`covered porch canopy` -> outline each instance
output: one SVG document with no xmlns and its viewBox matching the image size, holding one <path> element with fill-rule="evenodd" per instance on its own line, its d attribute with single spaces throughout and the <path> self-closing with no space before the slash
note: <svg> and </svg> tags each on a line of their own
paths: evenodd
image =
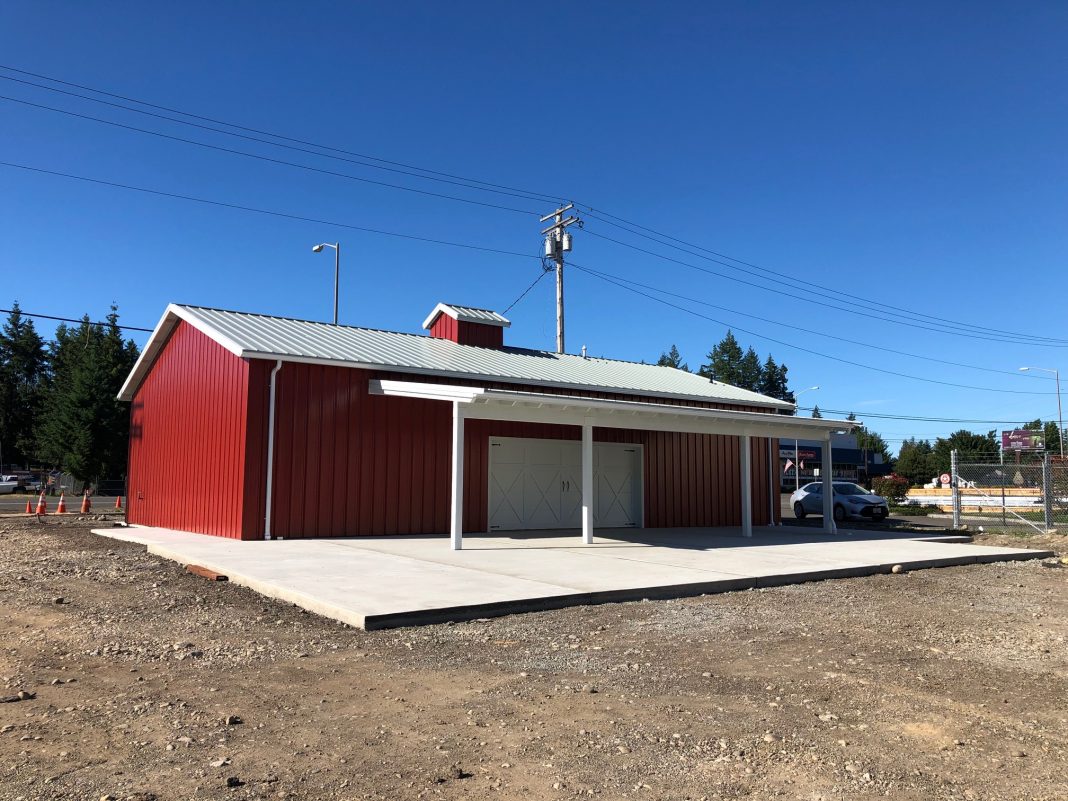
<svg viewBox="0 0 1068 801">
<path fill-rule="evenodd" d="M 751 464 L 752 438 L 823 440 L 821 471 L 823 487 L 824 532 L 835 533 L 833 513 L 831 434 L 850 431 L 861 423 L 855 421 L 803 418 L 773 413 L 736 411 L 634 401 L 600 399 L 588 397 L 393 380 L 372 379 L 369 388 L 370 394 L 451 402 L 454 421 L 452 427 L 451 548 L 462 549 L 464 421 L 468 419 L 571 425 L 581 428 L 582 484 L 582 542 L 593 543 L 593 427 L 736 436 L 741 438 L 740 482 L 743 536 L 753 536 Z M 769 459 L 769 487 L 777 486 L 777 460 Z M 776 495 L 769 491 L 771 519 L 775 517 Z"/>
</svg>

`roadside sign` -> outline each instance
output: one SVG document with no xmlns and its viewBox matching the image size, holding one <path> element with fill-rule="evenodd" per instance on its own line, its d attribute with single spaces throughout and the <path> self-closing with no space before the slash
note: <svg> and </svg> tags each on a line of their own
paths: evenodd
<svg viewBox="0 0 1068 801">
<path fill-rule="evenodd" d="M 1022 429 L 1016 429 L 1009 431 L 1002 431 L 1002 448 L 1005 450 L 1045 450 L 1044 436 L 1042 432 Z"/>
<path fill-rule="evenodd" d="M 940 483 L 945 486 L 949 485 L 951 482 L 951 477 L 949 473 L 943 473 L 940 477 Z"/>
</svg>

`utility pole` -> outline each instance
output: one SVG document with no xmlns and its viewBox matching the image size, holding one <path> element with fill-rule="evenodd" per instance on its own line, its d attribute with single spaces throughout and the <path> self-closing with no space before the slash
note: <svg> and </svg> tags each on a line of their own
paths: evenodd
<svg viewBox="0 0 1068 801">
<path fill-rule="evenodd" d="M 553 224 L 542 230 L 545 240 L 545 256 L 554 259 L 556 266 L 556 281 L 557 353 L 565 353 L 564 314 L 564 292 L 563 287 L 564 253 L 572 250 L 571 235 L 566 232 L 566 228 L 575 223 L 582 223 L 577 216 L 563 217 L 564 213 L 573 208 L 574 204 L 570 203 L 539 219 L 543 223 L 553 219 Z"/>
</svg>

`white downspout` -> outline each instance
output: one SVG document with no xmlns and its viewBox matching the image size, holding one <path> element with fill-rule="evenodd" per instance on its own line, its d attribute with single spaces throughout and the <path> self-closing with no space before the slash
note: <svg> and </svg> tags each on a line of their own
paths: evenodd
<svg viewBox="0 0 1068 801">
<path fill-rule="evenodd" d="M 273 465 L 275 420 L 276 376 L 282 366 L 282 360 L 278 359 L 270 375 L 269 406 L 268 427 L 267 454 L 265 512 L 265 523 L 264 536 L 265 540 L 271 540 L 271 518 L 273 486 Z"/>
</svg>

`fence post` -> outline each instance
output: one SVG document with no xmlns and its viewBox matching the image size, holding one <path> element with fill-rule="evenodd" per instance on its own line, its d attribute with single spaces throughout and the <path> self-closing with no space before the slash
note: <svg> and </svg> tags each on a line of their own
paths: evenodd
<svg viewBox="0 0 1068 801">
<path fill-rule="evenodd" d="M 1047 532 L 1053 528 L 1053 510 L 1054 490 L 1053 486 L 1051 457 L 1048 452 L 1043 455 L 1042 475 L 1044 508 L 1044 525 Z"/>
<path fill-rule="evenodd" d="M 958 451 L 955 449 L 951 451 L 951 476 L 952 512 L 953 516 L 952 525 L 953 529 L 959 529 L 961 524 L 961 502 L 958 471 Z"/>
</svg>

